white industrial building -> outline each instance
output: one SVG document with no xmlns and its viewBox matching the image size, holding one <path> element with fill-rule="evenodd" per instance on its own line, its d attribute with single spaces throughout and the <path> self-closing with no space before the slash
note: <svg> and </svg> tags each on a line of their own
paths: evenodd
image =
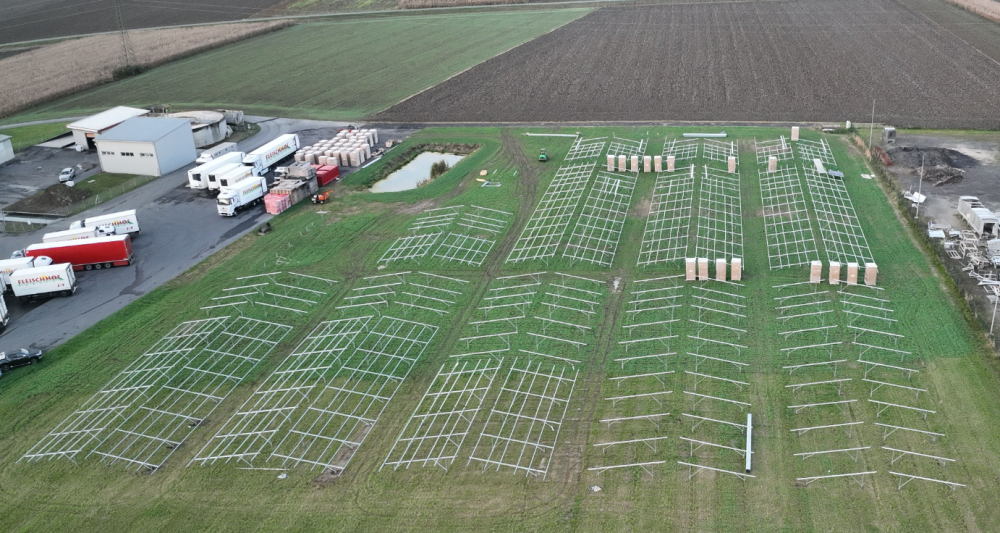
<svg viewBox="0 0 1000 533">
<path fill-rule="evenodd" d="M 187 119 L 191 124 L 192 133 L 196 148 L 200 148 L 216 144 L 222 141 L 232 133 L 231 128 L 227 125 L 225 114 L 215 111 L 191 111 L 169 114 L 170 117 Z"/>
<path fill-rule="evenodd" d="M 188 119 L 176 118 L 135 117 L 124 121 L 119 125 L 97 136 L 95 140 L 101 166 L 104 172 L 114 173 L 159 176 L 166 174 L 194 161 L 197 156 L 191 130 L 191 124 Z"/>
<path fill-rule="evenodd" d="M 0 134 L 0 164 L 6 163 L 14 158 L 14 153 L 11 138 L 10 136 Z"/>
<path fill-rule="evenodd" d="M 67 125 L 68 129 L 73 133 L 73 138 L 77 146 L 84 147 L 89 150 L 95 148 L 94 139 L 99 135 L 131 118 L 149 114 L 148 110 L 123 106 L 119 106 Z"/>
</svg>

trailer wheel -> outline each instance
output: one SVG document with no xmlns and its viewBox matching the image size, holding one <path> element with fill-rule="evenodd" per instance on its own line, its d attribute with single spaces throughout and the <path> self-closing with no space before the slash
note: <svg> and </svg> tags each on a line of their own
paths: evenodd
<svg viewBox="0 0 1000 533">
<path fill-rule="evenodd" d="M 73 295 L 73 291 L 71 290 L 67 290 L 62 293 L 64 297 L 70 297 Z"/>
<path fill-rule="evenodd" d="M 90 264 L 86 265 L 85 265 L 84 269 L 88 271 L 93 269 L 93 265 L 88 265 Z"/>
<path fill-rule="evenodd" d="M 103 265 L 99 263 L 96 264 L 92 266 L 95 270 L 99 270 L 103 268 Z"/>
<path fill-rule="evenodd" d="M 23 297 L 19 297 L 18 299 L 21 304 L 26 304 L 31 300 L 27 297 L 21 296 Z"/>
<path fill-rule="evenodd" d="M 107 268 L 109 269 L 113 267 L 113 264 L 109 262 L 104 264 L 105 268 Z"/>
</svg>

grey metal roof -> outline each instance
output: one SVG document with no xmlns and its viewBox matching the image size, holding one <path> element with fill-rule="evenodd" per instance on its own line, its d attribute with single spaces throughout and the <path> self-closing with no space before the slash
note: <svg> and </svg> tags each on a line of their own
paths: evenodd
<svg viewBox="0 0 1000 533">
<path fill-rule="evenodd" d="M 189 119 L 152 117 L 137 117 L 126 120 L 117 126 L 100 134 L 96 137 L 97 141 L 155 142 L 177 129 L 182 127 L 190 130 L 190 123 Z"/>
</svg>

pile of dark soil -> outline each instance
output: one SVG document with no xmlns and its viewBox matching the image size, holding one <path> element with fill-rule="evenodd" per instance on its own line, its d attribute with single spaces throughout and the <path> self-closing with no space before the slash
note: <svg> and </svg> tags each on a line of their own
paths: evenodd
<svg viewBox="0 0 1000 533">
<path fill-rule="evenodd" d="M 979 164 L 977 160 L 956 150 L 936 147 L 924 148 L 912 146 L 890 148 L 887 152 L 891 157 L 895 165 L 916 169 L 920 169 L 922 158 L 925 168 L 945 166 L 960 169 L 975 167 Z"/>
<path fill-rule="evenodd" d="M 57 184 L 49 187 L 40 193 L 7 206 L 4 210 L 9 213 L 44 214 L 57 214 L 66 207 L 82 201 L 91 196 L 91 192 L 87 190 L 72 188 L 62 184 Z"/>
</svg>

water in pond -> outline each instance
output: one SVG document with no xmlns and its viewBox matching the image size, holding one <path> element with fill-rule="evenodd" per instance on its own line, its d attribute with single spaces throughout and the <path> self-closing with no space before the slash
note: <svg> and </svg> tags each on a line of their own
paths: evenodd
<svg viewBox="0 0 1000 533">
<path fill-rule="evenodd" d="M 412 189 L 416 188 L 420 182 L 427 180 L 430 176 L 431 168 L 433 164 L 443 160 L 451 167 L 463 159 L 464 155 L 430 152 L 423 152 L 407 164 L 384 179 L 371 186 L 370 192 L 394 192 Z"/>
</svg>

